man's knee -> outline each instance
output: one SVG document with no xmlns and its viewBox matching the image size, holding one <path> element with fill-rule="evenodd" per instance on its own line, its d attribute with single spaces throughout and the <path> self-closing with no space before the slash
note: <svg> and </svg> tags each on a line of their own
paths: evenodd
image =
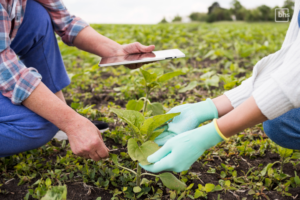
<svg viewBox="0 0 300 200">
<path fill-rule="evenodd" d="M 55 135 L 58 131 L 58 128 L 49 122 L 44 124 L 39 123 L 34 126 L 29 127 L 23 126 L 13 126 L 10 124 L 0 124 L 0 157 L 8 156 L 38 148 L 44 145 L 50 141 Z"/>
</svg>

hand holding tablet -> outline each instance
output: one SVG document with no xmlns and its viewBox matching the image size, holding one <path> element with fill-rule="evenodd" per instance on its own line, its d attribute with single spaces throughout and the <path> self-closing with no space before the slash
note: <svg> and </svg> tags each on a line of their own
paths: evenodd
<svg viewBox="0 0 300 200">
<path fill-rule="evenodd" d="M 132 66 L 128 68 L 138 68 L 147 63 L 158 61 L 169 59 L 182 58 L 186 55 L 179 50 L 177 49 L 173 49 L 171 50 L 154 51 L 150 53 L 132 54 L 127 55 L 123 56 L 109 57 L 103 57 L 99 63 L 99 67 L 116 66 L 123 65 L 130 66 Z"/>
</svg>

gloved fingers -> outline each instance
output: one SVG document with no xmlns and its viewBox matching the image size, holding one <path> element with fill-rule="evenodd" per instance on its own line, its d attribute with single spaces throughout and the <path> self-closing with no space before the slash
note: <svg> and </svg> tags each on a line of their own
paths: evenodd
<svg viewBox="0 0 300 200">
<path fill-rule="evenodd" d="M 164 129 L 164 131 L 168 130 L 168 124 L 166 124 L 162 126 L 155 129 L 154 131 L 158 131 L 159 130 Z"/>
<path fill-rule="evenodd" d="M 139 165 L 147 171 L 149 171 L 153 173 L 158 173 L 162 171 L 172 171 L 169 166 L 171 165 L 168 165 L 172 162 L 171 157 L 172 156 L 167 156 L 165 157 L 161 160 L 156 163 L 147 166 Z"/>
<path fill-rule="evenodd" d="M 147 160 L 149 161 L 147 162 L 154 163 L 155 163 L 159 161 L 165 157 L 171 152 L 171 148 L 170 145 L 165 145 L 153 154 L 149 156 L 148 156 Z"/>
<path fill-rule="evenodd" d="M 187 110 L 185 109 L 191 105 L 189 104 L 182 104 L 184 105 L 180 105 L 173 108 L 166 113 L 168 114 L 181 112 L 185 110 Z"/>
<path fill-rule="evenodd" d="M 162 146 L 170 139 L 178 135 L 172 132 L 167 131 L 165 132 L 164 132 L 155 139 L 154 142 L 160 146 Z"/>
</svg>

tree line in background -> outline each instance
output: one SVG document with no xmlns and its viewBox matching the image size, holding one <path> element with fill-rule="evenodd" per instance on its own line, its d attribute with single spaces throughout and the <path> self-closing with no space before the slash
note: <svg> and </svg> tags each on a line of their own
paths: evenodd
<svg viewBox="0 0 300 200">
<path fill-rule="evenodd" d="M 275 9 L 281 8 L 277 6 L 273 8 L 265 5 L 260 6 L 254 9 L 247 9 L 237 0 L 232 0 L 230 9 L 222 8 L 218 2 L 213 3 L 208 9 L 208 13 L 194 12 L 189 15 L 190 21 L 206 22 L 210 23 L 218 21 L 246 21 L 250 22 L 265 21 L 274 21 L 275 17 Z M 285 0 L 284 3 L 283 8 L 288 8 L 291 17 L 293 15 L 294 7 L 294 0 Z M 182 22 L 182 17 L 178 15 L 171 21 L 174 22 Z M 168 23 L 165 17 L 160 23 Z"/>
</svg>

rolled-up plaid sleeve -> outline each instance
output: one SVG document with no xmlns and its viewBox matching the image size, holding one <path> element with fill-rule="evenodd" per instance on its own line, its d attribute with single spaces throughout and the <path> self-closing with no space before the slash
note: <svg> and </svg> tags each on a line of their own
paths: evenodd
<svg viewBox="0 0 300 200">
<path fill-rule="evenodd" d="M 44 6 L 50 15 L 53 23 L 55 32 L 62 38 L 63 42 L 70 46 L 74 46 L 73 45 L 74 40 L 80 31 L 86 27 L 90 25 L 78 17 L 72 16 L 70 14 L 65 6 L 62 1 L 63 0 L 35 0 Z"/>
<path fill-rule="evenodd" d="M 9 35 L 11 23 L 7 13 L 4 8 L 0 4 L 0 91 L 3 96 L 10 98 L 13 104 L 20 104 L 30 96 L 30 95 L 39 84 L 41 81 L 41 76 L 36 69 L 32 68 L 28 68 L 20 61 L 15 53 L 10 47 L 11 39 L 10 41 Z"/>
</svg>

